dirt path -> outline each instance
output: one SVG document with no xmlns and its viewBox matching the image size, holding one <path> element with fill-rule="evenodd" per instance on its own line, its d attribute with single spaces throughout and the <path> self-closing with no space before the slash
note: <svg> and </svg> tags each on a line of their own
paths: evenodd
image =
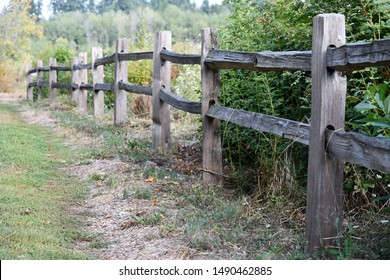
<svg viewBox="0 0 390 280">
<path fill-rule="evenodd" d="M 118 157 L 110 159 L 89 159 L 77 162 L 63 168 L 70 176 L 78 178 L 81 184 L 86 185 L 88 192 L 87 198 L 83 204 L 74 206 L 73 209 L 69 209 L 71 215 L 76 215 L 86 222 L 83 229 L 87 234 L 76 239 L 75 245 L 77 250 L 83 253 L 95 256 L 99 259 L 183 259 L 191 257 L 191 250 L 187 245 L 180 231 L 180 222 L 174 218 L 177 216 L 177 203 L 172 199 L 163 190 L 168 184 L 153 185 L 153 179 L 142 177 L 142 170 L 155 167 L 157 163 L 147 160 L 134 165 L 134 162 L 123 161 Z M 77 150 L 79 146 L 94 141 L 86 135 L 70 133 L 68 129 L 58 126 L 56 121 L 50 117 L 48 112 L 40 111 L 39 113 L 25 106 L 20 113 L 24 121 L 31 124 L 47 126 L 51 127 L 55 133 L 64 138 L 69 148 Z M 15 96 L 0 94 L 0 103 L 16 104 Z"/>
</svg>

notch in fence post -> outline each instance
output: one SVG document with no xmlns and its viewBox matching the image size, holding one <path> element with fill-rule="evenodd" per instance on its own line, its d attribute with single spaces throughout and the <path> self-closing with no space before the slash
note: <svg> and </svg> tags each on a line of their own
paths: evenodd
<svg viewBox="0 0 390 280">
<path fill-rule="evenodd" d="M 160 149 L 169 149 L 170 133 L 170 106 L 159 98 L 159 92 L 162 87 L 169 91 L 171 82 L 171 62 L 162 60 L 160 53 L 162 49 L 171 50 L 172 44 L 172 36 L 170 31 L 162 31 L 155 33 L 154 41 L 153 63 L 152 108 L 152 118 L 153 122 L 152 129 L 152 143 L 153 149 L 156 153 Z"/>
<path fill-rule="evenodd" d="M 79 89 L 79 98 L 78 102 L 79 106 L 79 110 L 82 115 L 87 115 L 88 111 L 87 104 L 88 93 L 86 89 Z M 88 74 L 87 69 L 83 69 L 79 70 L 80 81 L 80 85 L 87 85 L 88 83 Z M 87 54 L 86 52 L 83 52 L 79 53 L 79 64 L 87 64 Z"/>
<path fill-rule="evenodd" d="M 94 88 L 94 115 L 96 118 L 100 118 L 104 116 L 104 91 L 100 90 L 95 90 L 95 85 L 98 83 L 103 83 L 104 81 L 104 72 L 103 65 L 98 65 L 100 66 L 94 67 L 94 66 L 96 59 L 102 58 L 103 56 L 103 51 L 101 47 L 93 47 L 91 51 L 92 53 L 92 59 L 91 63 L 92 67 L 93 84 Z"/>
<path fill-rule="evenodd" d="M 43 99 L 43 95 L 42 78 L 42 73 L 41 69 L 43 66 L 43 62 L 42 60 L 38 60 L 37 63 L 37 78 L 38 94 L 38 98 L 37 96 L 38 101 L 42 100 Z"/>
<path fill-rule="evenodd" d="M 53 87 L 53 83 L 56 83 L 57 81 L 57 70 L 54 70 L 50 68 L 53 66 L 57 66 L 57 63 L 56 58 L 50 58 L 49 61 L 49 82 L 50 100 L 50 106 L 52 106 L 56 104 L 57 98 L 57 89 Z"/>
<path fill-rule="evenodd" d="M 219 48 L 217 30 L 208 28 L 205 28 L 202 33 L 201 69 L 202 91 L 202 97 L 203 137 L 202 150 L 203 172 L 203 182 L 205 185 L 216 184 L 220 182 L 223 170 L 222 165 L 222 149 L 220 129 L 221 125 L 219 120 L 206 116 L 206 113 L 211 105 L 220 105 L 220 78 L 218 70 L 214 70 L 207 67 L 205 60 L 211 48 Z"/>
<path fill-rule="evenodd" d="M 127 39 L 122 38 L 117 40 L 116 48 L 115 63 L 115 69 L 114 92 L 115 97 L 114 110 L 114 123 L 117 125 L 122 125 L 126 122 L 127 116 L 127 92 L 123 90 L 119 89 L 119 82 L 127 82 L 128 78 L 128 61 L 120 61 L 118 54 L 120 53 L 124 53 L 128 52 L 129 44 Z"/>
<path fill-rule="evenodd" d="M 343 15 L 331 14 L 323 14 L 314 17 L 312 52 L 312 98 L 308 174 L 306 221 L 306 234 L 307 242 L 306 253 L 312 254 L 319 249 L 342 245 L 341 232 L 343 217 L 343 171 L 344 163 L 330 157 L 326 152 L 325 129 L 329 127 L 336 129 L 344 129 L 346 89 L 346 79 L 340 72 L 328 70 L 326 64 L 326 49 L 331 46 L 338 47 L 345 44 L 345 19 Z"/>
<path fill-rule="evenodd" d="M 32 75 L 28 73 L 32 68 L 31 64 L 28 64 L 26 67 L 26 74 L 27 92 L 27 101 L 33 101 L 33 87 L 32 87 L 29 85 L 32 81 Z"/>
<path fill-rule="evenodd" d="M 80 82 L 79 69 L 78 71 L 77 66 L 79 63 L 79 58 L 77 57 L 73 57 L 72 62 L 72 86 L 71 101 L 75 102 L 78 106 L 79 94 L 79 88 Z"/>
</svg>

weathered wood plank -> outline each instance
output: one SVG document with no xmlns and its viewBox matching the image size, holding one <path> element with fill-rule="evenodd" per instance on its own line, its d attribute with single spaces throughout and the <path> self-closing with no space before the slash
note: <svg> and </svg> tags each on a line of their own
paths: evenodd
<svg viewBox="0 0 390 280">
<path fill-rule="evenodd" d="M 26 73 L 29 75 L 35 73 L 37 73 L 38 69 L 37 68 L 33 68 L 31 69 Z"/>
<path fill-rule="evenodd" d="M 97 91 L 101 90 L 104 91 L 112 91 L 114 90 L 114 86 L 113 84 L 105 83 L 96 83 L 94 86 L 94 90 Z"/>
<path fill-rule="evenodd" d="M 119 60 L 120 61 L 131 61 L 146 60 L 150 59 L 149 60 L 153 59 L 153 52 L 151 51 L 149 52 L 142 52 L 126 53 L 122 53 L 118 54 Z"/>
<path fill-rule="evenodd" d="M 74 68 L 74 70 L 87 70 L 92 68 L 92 64 L 90 63 L 80 63 L 78 64 L 73 66 Z"/>
<path fill-rule="evenodd" d="M 99 58 L 101 59 L 96 59 L 94 64 L 93 67 L 95 68 L 101 65 L 103 65 L 115 63 L 115 59 L 116 55 L 115 53 L 112 55 L 107 57 Z"/>
<path fill-rule="evenodd" d="M 101 66 L 93 67 L 92 70 L 94 97 L 94 115 L 96 118 L 100 118 L 104 116 L 104 91 L 102 90 L 97 90 L 95 86 L 99 83 L 103 83 L 104 81 L 104 70 L 103 65 L 99 65 Z M 92 58 L 91 65 L 94 65 L 96 60 L 102 58 L 103 56 L 103 49 L 99 47 L 94 47 L 91 51 L 92 54 L 91 57 Z"/>
<path fill-rule="evenodd" d="M 370 169 L 375 169 L 386 173 L 390 173 L 390 139 L 381 139 L 370 137 L 357 133 L 341 131 L 337 131 L 326 129 L 326 148 L 328 153 L 332 156 L 340 160 L 358 164 Z"/>
<path fill-rule="evenodd" d="M 49 81 L 39 81 L 38 83 L 37 81 L 37 86 L 40 87 L 49 87 Z"/>
<path fill-rule="evenodd" d="M 37 80 L 38 94 L 38 98 L 37 96 L 38 101 L 42 100 L 43 99 L 43 95 L 42 80 L 42 71 L 39 69 L 42 69 L 43 63 L 43 61 L 42 60 L 38 60 L 37 63 Z"/>
<path fill-rule="evenodd" d="M 116 48 L 115 63 L 115 69 L 114 92 L 115 96 L 114 111 L 114 123 L 117 125 L 122 125 L 126 122 L 127 118 L 127 92 L 123 90 L 119 89 L 119 81 L 127 82 L 128 76 L 128 61 L 119 61 L 119 54 L 127 52 L 129 47 L 129 43 L 127 39 L 122 38 L 117 40 Z"/>
<path fill-rule="evenodd" d="M 94 86 L 90 84 L 84 84 L 82 83 L 79 87 L 80 90 L 93 91 L 94 91 Z"/>
<path fill-rule="evenodd" d="M 128 92 L 139 94 L 143 94 L 147 95 L 152 96 L 152 87 L 149 87 L 137 85 L 128 82 L 124 82 L 120 81 L 118 87 L 119 85 L 119 88 Z"/>
<path fill-rule="evenodd" d="M 57 90 L 54 86 L 53 88 L 53 83 L 56 83 L 57 81 L 57 71 L 52 69 L 52 66 L 56 66 L 57 64 L 57 62 L 55 58 L 50 58 L 49 61 L 49 70 L 50 68 L 49 75 L 49 82 L 50 100 L 50 106 L 54 106 L 56 104 L 57 100 Z"/>
<path fill-rule="evenodd" d="M 31 82 L 27 84 L 29 85 L 28 86 L 29 88 L 33 87 L 38 86 L 38 82 Z"/>
<path fill-rule="evenodd" d="M 55 65 L 49 67 L 50 70 L 61 71 L 72 71 L 72 67 L 70 66 L 53 66 Z"/>
<path fill-rule="evenodd" d="M 153 122 L 152 129 L 152 144 L 154 152 L 158 152 L 159 149 L 166 150 L 169 148 L 170 136 L 170 106 L 159 98 L 160 89 L 164 87 L 166 90 L 170 90 L 171 80 L 171 63 L 168 61 L 164 61 L 161 59 L 160 52 L 162 48 L 171 49 L 172 44 L 171 31 L 162 31 L 156 33 L 154 38 L 153 67 L 153 82 L 152 89 L 153 87 L 152 102 L 152 118 Z"/>
<path fill-rule="evenodd" d="M 189 54 L 180 54 L 175 52 L 169 51 L 165 49 L 161 49 L 160 53 L 162 60 L 170 61 L 170 62 L 178 64 L 200 64 L 201 55 Z"/>
<path fill-rule="evenodd" d="M 219 183 L 223 174 L 222 153 L 222 144 L 220 130 L 221 127 L 220 120 L 207 116 L 207 112 L 212 105 L 220 105 L 220 78 L 219 71 L 211 69 L 207 64 L 206 60 L 212 48 L 219 48 L 219 43 L 217 34 L 217 30 L 208 28 L 202 30 L 201 65 L 202 97 L 202 130 L 203 134 L 202 143 L 203 185 L 211 185 Z"/>
<path fill-rule="evenodd" d="M 344 128 L 346 88 L 346 78 L 338 71 L 328 71 L 326 65 L 326 54 L 328 45 L 340 46 L 345 44 L 345 19 L 343 15 L 331 14 L 324 14 L 314 17 L 312 57 L 312 90 L 311 123 L 309 154 L 307 193 L 306 225 L 307 253 L 312 254 L 321 247 L 333 247 L 342 245 L 341 234 L 341 229 L 343 218 L 343 172 L 344 166 L 342 162 L 326 155 L 325 146 L 325 131 L 328 126 L 333 126 L 336 130 Z"/>
<path fill-rule="evenodd" d="M 37 71 L 44 72 L 48 72 L 49 70 L 49 68 L 48 67 L 44 67 L 40 66 L 41 67 L 37 67 Z"/>
<path fill-rule="evenodd" d="M 178 96 L 177 96 L 171 92 L 164 89 L 160 89 L 159 95 L 160 99 L 172 106 L 183 111 L 195 114 L 201 114 L 202 112 L 202 103 L 200 102 L 196 102 L 187 100 Z"/>
<path fill-rule="evenodd" d="M 327 67 L 339 71 L 351 71 L 356 70 L 363 69 L 367 67 L 386 66 L 390 66 L 390 39 L 384 39 L 382 40 L 377 40 L 372 42 L 364 43 L 356 43 L 344 45 L 340 47 L 336 48 L 328 48 L 327 53 Z"/>
<path fill-rule="evenodd" d="M 72 79 L 71 84 L 72 82 L 72 88 L 71 101 L 73 101 L 77 103 L 78 105 L 79 94 L 79 90 L 78 86 L 80 83 L 80 81 L 79 70 L 78 70 L 73 67 L 79 63 L 79 58 L 77 57 L 73 57 L 72 62 L 72 67 L 71 65 L 72 73 Z M 75 87 L 74 89 L 73 85 L 77 85 L 76 89 Z"/>
<path fill-rule="evenodd" d="M 28 64 L 26 67 L 26 74 L 27 92 L 27 97 L 26 95 L 27 101 L 33 101 L 33 89 L 31 84 L 32 84 L 31 67 L 32 67 L 31 64 Z"/>
<path fill-rule="evenodd" d="M 64 89 L 68 89 L 72 90 L 73 88 L 71 83 L 59 83 L 55 82 L 57 83 L 52 83 L 52 87 L 55 88 L 59 89 L 60 88 Z"/>
<path fill-rule="evenodd" d="M 85 68 L 79 67 L 79 82 L 80 80 L 79 87 L 79 92 L 78 107 L 80 114 L 85 115 L 87 115 L 88 111 L 87 104 L 87 99 L 88 95 L 87 91 L 88 85 L 88 75 L 87 68 Z M 86 52 L 83 52 L 79 53 L 79 66 L 88 64 L 87 63 L 87 54 Z"/>
<path fill-rule="evenodd" d="M 260 113 L 251 112 L 218 106 L 213 105 L 207 112 L 206 115 L 213 118 L 229 122 L 261 132 L 271 133 L 287 139 L 307 145 L 309 145 L 310 131 L 310 125 L 303 123 L 281 118 L 262 114 Z"/>
<path fill-rule="evenodd" d="M 298 70 L 311 71 L 311 51 L 297 51 L 275 52 L 260 52 L 256 53 L 232 51 L 212 50 L 211 49 L 205 61 L 208 67 L 212 69 L 239 69 L 257 71 L 284 71 L 288 70 L 293 71 Z"/>
</svg>

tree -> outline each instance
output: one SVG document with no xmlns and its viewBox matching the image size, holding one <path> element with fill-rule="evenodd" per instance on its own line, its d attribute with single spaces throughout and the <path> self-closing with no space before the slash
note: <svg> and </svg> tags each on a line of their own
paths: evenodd
<svg viewBox="0 0 390 280">
<path fill-rule="evenodd" d="M 42 0 L 31 0 L 30 9 L 29 7 L 28 11 L 30 15 L 30 16 L 35 17 L 37 21 L 41 20 L 42 18 Z"/>
<path fill-rule="evenodd" d="M 86 11 L 86 7 L 85 2 L 84 0 L 51 0 L 50 2 L 50 6 L 54 14 L 65 12 L 77 11 L 84 12 Z"/>
<path fill-rule="evenodd" d="M 29 14 L 29 10 L 31 9 L 31 0 L 10 0 L 9 5 L 1 11 L 0 16 L 0 61 L 8 58 L 17 60 L 21 60 L 30 51 L 31 37 L 39 37 L 43 35 L 41 26 L 36 23 L 34 17 Z"/>
</svg>

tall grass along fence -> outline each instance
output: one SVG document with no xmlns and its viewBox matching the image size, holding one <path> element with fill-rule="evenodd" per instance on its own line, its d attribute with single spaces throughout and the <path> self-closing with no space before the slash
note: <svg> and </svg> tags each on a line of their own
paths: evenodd
<svg viewBox="0 0 390 280">
<path fill-rule="evenodd" d="M 87 114 L 87 91 L 94 91 L 94 116 L 101 117 L 104 111 L 104 91 L 113 91 L 115 95 L 114 116 L 115 124 L 120 125 L 127 121 L 127 92 L 152 96 L 152 144 L 154 150 L 168 149 L 170 138 L 170 106 L 190 113 L 202 115 L 203 125 L 202 149 L 203 163 L 203 184 L 217 184 L 222 177 L 222 153 L 220 127 L 221 120 L 233 123 L 262 132 L 271 133 L 309 146 L 309 158 L 307 192 L 306 227 L 307 253 L 312 255 L 319 247 L 338 246 L 342 243 L 341 228 L 343 217 L 343 168 L 346 161 L 388 173 L 390 172 L 390 141 L 344 131 L 346 88 L 346 80 L 345 73 L 367 67 L 390 65 L 390 39 L 377 40 L 369 43 L 345 44 L 345 19 L 343 15 L 331 14 L 323 14 L 315 17 L 311 51 L 266 52 L 252 53 L 220 50 L 216 31 L 212 29 L 202 30 L 202 46 L 200 55 L 177 54 L 171 51 L 171 33 L 167 31 L 155 33 L 153 52 L 128 53 L 128 40 L 118 39 L 115 54 L 104 58 L 102 48 L 92 48 L 92 61 L 88 64 L 86 52 L 74 58 L 71 66 L 58 66 L 55 59 L 51 59 L 48 67 L 44 68 L 39 60 L 36 68 L 27 70 L 27 100 L 33 100 L 33 87 L 38 87 L 38 99 L 43 99 L 42 87 L 50 87 L 50 104 L 55 104 L 58 87 L 71 90 L 71 99 L 77 102 L 80 113 Z M 257 71 L 288 71 L 303 70 L 312 72 L 312 91 L 311 124 L 304 123 L 267 115 L 224 107 L 220 105 L 220 69 L 243 69 Z M 177 96 L 170 91 L 171 64 L 201 64 L 202 102 L 193 102 Z M 128 61 L 153 59 L 153 87 L 146 87 L 132 84 L 127 81 Z M 115 84 L 104 83 L 103 65 L 115 63 Z M 72 71 L 72 83 L 57 83 L 57 71 Z M 92 70 L 93 83 L 88 85 L 87 70 Z M 42 74 L 45 70 L 49 72 L 49 81 L 42 81 Z M 36 82 L 32 81 L 32 73 L 36 73 Z"/>
</svg>

